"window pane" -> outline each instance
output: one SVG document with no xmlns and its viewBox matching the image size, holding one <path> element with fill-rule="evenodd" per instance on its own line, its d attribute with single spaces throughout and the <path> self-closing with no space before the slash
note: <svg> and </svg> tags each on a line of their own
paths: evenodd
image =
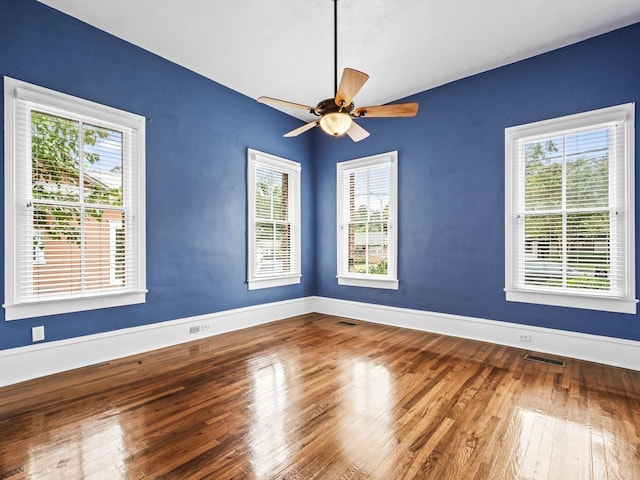
<svg viewBox="0 0 640 480">
<path fill-rule="evenodd" d="M 57 205 L 38 203 L 34 205 L 33 222 L 34 230 L 40 234 L 55 239 L 62 237 L 73 243 L 79 243 L 81 239 L 81 209 L 78 207 L 64 207 Z"/>
<path fill-rule="evenodd" d="M 370 224 L 368 233 L 367 246 L 368 273 L 371 274 L 386 275 L 388 267 L 387 257 L 388 249 L 388 231 L 385 224 L 381 223 L 376 223 L 374 224 Z"/>
<path fill-rule="evenodd" d="M 255 194 L 255 202 L 256 218 L 272 220 L 271 210 L 272 212 L 271 177 L 269 173 L 263 170 L 257 169 L 256 173 Z"/>
<path fill-rule="evenodd" d="M 367 203 L 362 203 L 358 204 L 352 203 L 353 207 L 351 210 L 351 222 L 367 222 L 369 215 L 369 209 Z"/>
<path fill-rule="evenodd" d="M 88 210 L 84 220 L 85 226 L 83 267 L 85 272 L 85 289 L 90 290 L 107 288 L 111 285 L 112 261 L 112 255 L 119 244 L 122 251 L 124 238 L 113 238 L 111 234 L 111 223 L 115 221 L 122 223 L 122 212 L 110 210 Z M 123 264 L 121 263 L 114 267 L 122 272 Z"/>
<path fill-rule="evenodd" d="M 608 290 L 610 286 L 609 278 L 610 266 L 610 223 L 609 212 L 595 212 L 591 213 L 568 214 L 567 219 L 567 260 L 569 268 L 567 274 L 567 286 L 575 288 L 591 288 Z"/>
<path fill-rule="evenodd" d="M 256 217 L 263 219 L 288 220 L 289 214 L 289 174 L 280 172 L 264 167 L 257 167 L 255 174 L 255 201 Z"/>
<path fill-rule="evenodd" d="M 363 224 L 351 224 L 349 227 L 349 272 L 356 273 L 380 274 L 385 275 L 388 273 L 388 229 L 386 223 L 375 223 Z"/>
<path fill-rule="evenodd" d="M 369 212 L 368 203 L 369 199 L 367 190 L 368 180 L 368 171 L 349 173 L 349 194 L 348 198 L 349 204 L 350 220 L 353 222 L 367 222 Z"/>
<path fill-rule="evenodd" d="M 368 203 L 370 207 L 370 221 L 382 220 L 381 219 L 386 206 L 386 208 L 388 213 L 390 186 L 389 169 L 387 165 L 369 170 L 368 186 L 367 190 L 368 196 Z"/>
<path fill-rule="evenodd" d="M 548 139 L 524 144 L 525 166 L 525 207 L 527 211 L 560 208 L 562 204 L 562 168 L 563 144 L 561 136 Z"/>
<path fill-rule="evenodd" d="M 257 275 L 269 276 L 288 273 L 292 271 L 291 254 L 291 226 L 285 224 L 263 223 L 256 223 L 256 229 L 255 262 Z"/>
<path fill-rule="evenodd" d="M 79 196 L 78 186 L 79 182 L 79 147 L 78 143 L 79 123 L 72 120 L 36 111 L 31 111 L 32 182 L 33 199 L 64 201 L 79 201 Z"/>
<path fill-rule="evenodd" d="M 84 194 L 85 202 L 107 205 L 122 205 L 123 157 L 123 136 L 122 132 L 85 124 L 83 130 L 85 175 L 84 180 Z"/>
<path fill-rule="evenodd" d="M 288 203 L 289 189 L 289 178 L 288 174 L 274 171 L 273 174 L 273 186 L 272 190 L 273 200 L 273 218 L 277 220 L 288 220 L 288 209 L 289 201 Z"/>
<path fill-rule="evenodd" d="M 366 273 L 367 269 L 366 256 L 366 224 L 349 224 L 348 267 L 348 271 L 354 273 Z"/>
<path fill-rule="evenodd" d="M 532 215 L 525 218 L 525 263 L 524 276 L 525 284 L 531 285 L 562 286 L 562 215 Z"/>
<path fill-rule="evenodd" d="M 38 232 L 37 236 L 45 239 L 43 247 L 45 262 L 33 266 L 33 280 L 32 293 L 36 295 L 55 293 L 66 293 L 82 291 L 82 259 L 80 223 L 81 219 L 80 209 L 46 205 L 38 205 L 34 217 L 34 231 Z"/>
<path fill-rule="evenodd" d="M 38 205 L 34 217 L 35 247 L 41 251 L 39 259 L 33 266 L 33 293 L 37 295 L 46 294 L 72 293 L 104 289 L 114 285 L 114 278 L 118 280 L 117 286 L 125 285 L 126 269 L 125 256 L 126 242 L 123 218 L 123 212 L 115 210 L 97 210 L 87 209 L 83 212 L 81 208 Z M 112 234 L 111 225 L 115 221 L 119 227 Z"/>
<path fill-rule="evenodd" d="M 567 159 L 566 157 L 567 204 L 567 208 L 604 207 L 608 206 L 609 198 L 609 133 L 607 129 L 593 131 L 570 135 L 566 137 Z"/>
<path fill-rule="evenodd" d="M 291 237 L 290 233 L 291 229 L 289 225 L 277 224 L 275 227 L 275 258 L 274 273 L 288 273 L 291 269 L 290 259 L 291 245 Z"/>
<path fill-rule="evenodd" d="M 274 271 L 275 259 L 274 232 L 274 227 L 273 223 L 256 223 L 255 254 L 256 275 L 266 275 L 270 274 Z"/>
</svg>

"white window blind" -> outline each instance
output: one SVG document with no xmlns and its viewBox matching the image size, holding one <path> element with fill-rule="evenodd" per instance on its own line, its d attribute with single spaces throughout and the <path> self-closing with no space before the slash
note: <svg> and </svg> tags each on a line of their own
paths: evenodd
<svg viewBox="0 0 640 480">
<path fill-rule="evenodd" d="M 248 153 L 248 184 L 249 220 L 248 279 L 249 289 L 254 289 L 298 283 L 300 279 L 300 237 L 299 233 L 300 215 L 300 164 L 259 152 L 250 149 Z"/>
<path fill-rule="evenodd" d="M 508 173 L 507 226 L 507 299 L 532 301 L 587 308 L 620 311 L 635 310 L 634 233 L 633 202 L 633 106 L 626 105 L 507 130 Z M 528 292 L 536 296 L 521 297 Z"/>
<path fill-rule="evenodd" d="M 396 261 L 397 257 L 397 230 L 395 225 L 397 213 L 397 152 L 390 153 L 339 163 L 337 167 L 338 213 L 338 276 L 339 284 L 397 289 Z"/>
<path fill-rule="evenodd" d="M 20 318 L 143 302 L 145 290 L 144 262 L 144 118 L 14 80 L 5 78 L 5 108 L 9 110 L 9 134 L 5 140 L 6 184 L 10 192 L 5 201 L 6 223 L 6 258 L 8 286 L 5 295 L 6 319 Z"/>
</svg>

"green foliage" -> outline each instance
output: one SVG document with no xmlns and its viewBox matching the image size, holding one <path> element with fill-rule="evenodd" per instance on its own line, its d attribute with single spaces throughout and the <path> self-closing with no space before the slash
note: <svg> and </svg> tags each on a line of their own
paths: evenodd
<svg viewBox="0 0 640 480">
<path fill-rule="evenodd" d="M 560 207 L 562 198 L 562 165 L 554 154 L 558 152 L 558 147 L 552 139 L 545 142 L 530 143 L 525 145 L 525 209 L 530 210 L 539 210 Z"/>
<path fill-rule="evenodd" d="M 572 277 L 567 279 L 567 286 L 571 288 L 584 288 L 591 289 L 608 290 L 610 287 L 610 283 L 607 278 L 593 277 L 588 277 Z"/>
<path fill-rule="evenodd" d="M 610 282 L 608 278 L 592 276 L 588 276 L 573 277 L 568 277 L 566 281 L 568 288 L 585 289 L 610 290 Z M 562 287 L 562 278 L 550 278 L 546 280 L 542 278 L 528 283 L 536 285 L 543 285 L 547 287 Z"/>
<path fill-rule="evenodd" d="M 386 275 L 388 272 L 388 265 L 387 260 L 383 260 L 378 262 L 378 263 L 374 265 L 370 265 L 369 268 L 368 273 L 371 274 L 375 274 Z"/>
</svg>

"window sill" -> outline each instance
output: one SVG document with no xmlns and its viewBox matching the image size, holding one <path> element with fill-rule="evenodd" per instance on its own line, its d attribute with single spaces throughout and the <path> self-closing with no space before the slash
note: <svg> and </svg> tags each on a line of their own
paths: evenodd
<svg viewBox="0 0 640 480">
<path fill-rule="evenodd" d="M 506 297 L 507 301 L 546 305 L 576 308 L 621 313 L 636 314 L 638 300 L 632 299 L 613 297 L 603 297 L 574 295 L 563 293 L 537 292 L 505 289 Z"/>
<path fill-rule="evenodd" d="M 145 303 L 146 299 L 146 290 L 141 292 L 134 292 L 118 293 L 96 296 L 89 296 L 80 298 L 49 300 L 35 302 L 10 305 L 2 305 L 5 309 L 5 321 L 14 320 L 83 311 L 136 304 Z"/>
<path fill-rule="evenodd" d="M 248 281 L 248 290 L 254 290 L 288 285 L 299 284 L 300 282 L 301 275 L 297 274 L 293 275 L 278 277 L 272 277 L 257 279 L 253 279 Z"/>
<path fill-rule="evenodd" d="M 343 276 L 338 276 L 338 284 L 341 285 L 361 287 L 385 289 L 398 290 L 399 286 L 399 281 L 396 279 L 382 278 L 384 279 L 378 279 L 367 277 Z"/>
</svg>

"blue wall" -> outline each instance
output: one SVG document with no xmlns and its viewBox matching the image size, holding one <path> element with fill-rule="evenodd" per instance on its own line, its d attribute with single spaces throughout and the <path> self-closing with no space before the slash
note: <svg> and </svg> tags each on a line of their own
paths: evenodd
<svg viewBox="0 0 640 480">
<path fill-rule="evenodd" d="M 302 209 L 312 213 L 313 169 L 309 136 L 284 142 L 281 134 L 296 127 L 299 122 L 264 105 L 32 0 L 3 0 L 0 18 L 0 74 L 146 116 L 147 262 L 147 304 L 7 322 L 0 320 L 0 349 L 31 344 L 31 326 L 44 324 L 49 341 L 315 294 L 313 215 L 305 215 L 302 226 L 302 284 L 248 292 L 246 282 L 246 149 L 250 147 L 302 163 Z"/>
<path fill-rule="evenodd" d="M 420 111 L 416 119 L 362 119 L 360 124 L 371 132 L 371 137 L 355 145 L 347 139 L 315 138 L 317 179 L 316 190 L 316 271 L 317 293 L 322 296 L 477 317 L 631 339 L 640 340 L 640 326 L 637 316 L 507 302 L 504 295 L 504 128 L 511 126 L 629 102 L 640 102 L 640 23 L 571 46 L 423 92 L 408 99 L 420 102 Z M 335 162 L 393 150 L 399 150 L 399 291 L 338 286 L 336 279 L 336 243 Z M 636 127 L 636 152 L 640 144 Z"/>
<path fill-rule="evenodd" d="M 314 295 L 376 303 L 640 340 L 637 316 L 505 302 L 504 297 L 504 127 L 632 101 L 640 102 L 640 24 L 521 62 L 429 90 L 409 99 L 420 101 L 420 112 L 415 119 L 365 119 L 360 121 L 373 135 L 359 144 L 328 138 L 316 131 L 294 139 L 282 139 L 282 133 L 298 126 L 299 122 L 209 80 L 31 0 L 3 0 L 0 21 L 0 75 L 5 75 L 146 116 L 147 122 L 147 304 L 0 323 L 0 349 L 31 344 L 31 326 L 44 324 L 49 341 L 274 301 Z M 335 226 L 335 162 L 398 149 L 399 153 L 399 291 L 338 286 L 336 281 Z M 246 151 L 249 147 L 302 162 L 302 237 L 303 277 L 301 285 L 253 291 L 246 289 Z"/>
</svg>

